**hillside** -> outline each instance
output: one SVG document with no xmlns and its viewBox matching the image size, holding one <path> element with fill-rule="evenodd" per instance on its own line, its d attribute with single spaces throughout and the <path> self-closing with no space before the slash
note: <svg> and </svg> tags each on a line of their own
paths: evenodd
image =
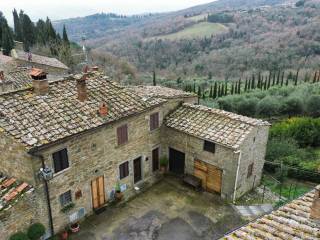
<svg viewBox="0 0 320 240">
<path fill-rule="evenodd" d="M 312 72 L 320 67 L 320 3 L 316 0 L 301 0 L 302 4 L 296 7 L 295 1 L 277 0 L 221 0 L 214 2 L 179 11 L 148 16 L 125 25 L 112 28 L 104 34 L 91 35 L 87 37 L 86 45 L 96 49 L 100 56 L 97 63 L 104 65 L 105 57 L 101 57 L 103 53 L 114 57 L 118 57 L 136 67 L 138 72 L 142 74 L 149 74 L 154 70 L 163 77 L 173 80 L 180 78 L 184 79 L 203 78 L 234 79 L 245 78 L 252 75 L 252 73 L 286 71 L 301 69 Z M 65 22 L 68 28 L 68 22 L 61 21 L 60 25 Z"/>
</svg>

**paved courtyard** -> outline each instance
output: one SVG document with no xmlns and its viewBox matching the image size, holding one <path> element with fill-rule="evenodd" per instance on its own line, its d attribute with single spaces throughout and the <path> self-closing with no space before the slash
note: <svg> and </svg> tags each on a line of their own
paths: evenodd
<svg viewBox="0 0 320 240">
<path fill-rule="evenodd" d="M 81 231 L 77 234 L 72 236 L 71 240 L 186 240 L 215 239 L 221 236 L 228 231 L 244 224 L 237 212 L 232 207 L 220 200 L 218 196 L 212 194 L 201 192 L 196 192 L 182 184 L 179 179 L 168 177 L 152 187 L 132 200 L 120 206 L 110 207 L 104 212 L 98 215 L 93 215 L 81 224 Z"/>
</svg>

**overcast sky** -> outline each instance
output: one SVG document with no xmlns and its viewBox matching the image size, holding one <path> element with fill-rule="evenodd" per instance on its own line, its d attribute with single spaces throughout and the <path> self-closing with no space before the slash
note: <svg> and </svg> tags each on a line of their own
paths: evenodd
<svg viewBox="0 0 320 240">
<path fill-rule="evenodd" d="M 12 12 L 13 8 L 22 9 L 35 21 L 39 18 L 44 18 L 47 16 L 53 20 L 61 19 L 80 16 L 84 16 L 100 12 L 112 12 L 122 14 L 134 14 L 150 12 L 160 12 L 177 10 L 196 5 L 215 1 L 213 0 L 0 0 L 0 11 L 2 11 L 10 23 L 12 23 Z"/>
</svg>

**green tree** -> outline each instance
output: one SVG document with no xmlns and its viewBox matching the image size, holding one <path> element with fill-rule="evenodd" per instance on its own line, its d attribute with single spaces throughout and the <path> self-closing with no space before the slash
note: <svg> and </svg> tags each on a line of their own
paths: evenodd
<svg viewBox="0 0 320 240">
<path fill-rule="evenodd" d="M 218 95 L 218 89 L 217 82 L 215 82 L 214 86 L 213 95 L 213 99 L 216 99 Z"/>
<path fill-rule="evenodd" d="M 1 31 L 1 46 L 3 50 L 2 51 L 4 55 L 10 55 L 11 50 L 14 48 L 13 34 L 6 21 L 4 21 L 2 22 Z"/>
<path fill-rule="evenodd" d="M 22 14 L 20 12 L 20 21 L 22 16 L 22 33 L 23 37 L 24 49 L 26 51 L 30 51 L 30 48 L 35 44 L 36 38 L 35 31 L 35 27 L 29 16 L 25 14 L 22 11 Z"/>
<path fill-rule="evenodd" d="M 22 30 L 21 24 L 18 13 L 17 12 L 15 8 L 13 11 L 14 28 L 15 38 L 15 40 L 22 42 L 23 41 Z"/>
<path fill-rule="evenodd" d="M 34 223 L 36 224 L 32 224 L 28 229 L 28 230 L 27 234 L 30 240 L 39 240 L 41 236 L 42 237 L 45 233 L 45 228 L 43 224 L 39 223 Z"/>
<path fill-rule="evenodd" d="M 63 27 L 63 42 L 66 44 L 70 44 L 67 33 L 65 25 Z"/>
<path fill-rule="evenodd" d="M 273 116 L 278 115 L 280 107 L 280 103 L 279 102 L 276 98 L 269 96 L 267 97 L 266 97 L 261 100 L 260 101 L 257 106 L 257 114 L 260 116 L 265 116 L 269 117 Z"/>
<path fill-rule="evenodd" d="M 30 240 L 26 234 L 22 232 L 18 232 L 10 236 L 9 240 Z"/>
<path fill-rule="evenodd" d="M 307 111 L 310 116 L 316 117 L 320 117 L 320 96 L 318 95 L 311 95 L 307 101 Z"/>
</svg>

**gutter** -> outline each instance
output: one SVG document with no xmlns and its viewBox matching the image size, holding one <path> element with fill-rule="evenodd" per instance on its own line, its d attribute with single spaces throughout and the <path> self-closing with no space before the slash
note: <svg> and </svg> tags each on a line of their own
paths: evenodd
<svg viewBox="0 0 320 240">
<path fill-rule="evenodd" d="M 49 190 L 48 181 L 44 179 L 43 178 L 45 193 L 46 197 L 47 205 L 48 210 L 49 224 L 51 235 L 52 236 L 54 236 L 54 229 L 53 222 L 52 211 L 50 199 L 50 194 Z M 36 157 L 40 158 L 43 170 L 45 168 L 45 164 L 43 155 L 34 153 L 32 155 Z"/>
<path fill-rule="evenodd" d="M 238 154 L 239 154 L 237 168 L 235 183 L 234 187 L 233 200 L 234 205 L 236 200 L 237 184 L 239 176 L 240 164 L 241 164 L 242 152 L 243 151 L 239 150 L 233 153 Z"/>
</svg>

